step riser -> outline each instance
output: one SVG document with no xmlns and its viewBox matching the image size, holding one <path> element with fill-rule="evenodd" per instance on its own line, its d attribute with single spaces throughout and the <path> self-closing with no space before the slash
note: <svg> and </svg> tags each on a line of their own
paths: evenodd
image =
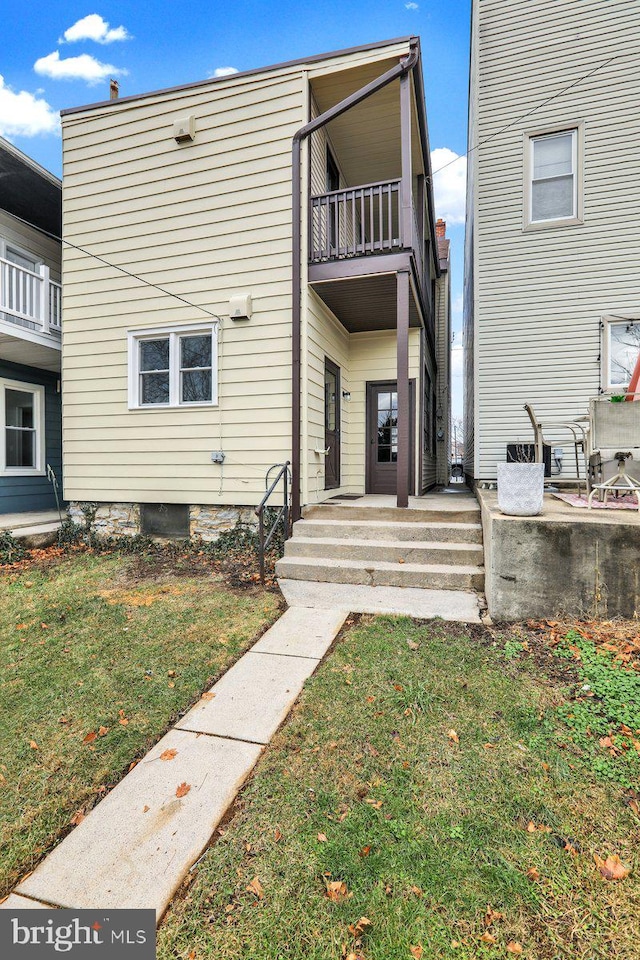
<svg viewBox="0 0 640 960">
<path fill-rule="evenodd" d="M 326 524 L 319 520 L 304 520 L 296 522 L 293 527 L 293 536 L 328 538 L 349 540 L 356 539 L 391 541 L 424 541 L 450 543 L 449 542 L 482 544 L 482 530 L 480 524 L 469 524 L 461 526 L 446 524 L 438 527 L 432 524 L 353 522 L 334 522 Z"/>
<path fill-rule="evenodd" d="M 301 580 L 339 583 L 362 584 L 373 586 L 413 587 L 431 589 L 464 590 L 482 591 L 484 587 L 484 576 L 480 574 L 463 574 L 455 572 L 425 574 L 421 572 L 403 570 L 401 566 L 395 571 L 373 569 L 365 570 L 355 567 L 337 568 L 321 565 L 297 564 L 295 559 L 283 558 L 277 562 L 276 573 L 279 578 Z"/>
<path fill-rule="evenodd" d="M 408 542 L 406 546 L 393 546 L 382 543 L 374 545 L 355 544 L 346 540 L 329 544 L 319 541 L 308 540 L 304 541 L 295 538 L 286 542 L 285 549 L 285 558 L 306 557 L 331 558 L 345 560 L 366 560 L 377 561 L 428 564 L 432 563 L 439 564 L 443 563 L 469 565 L 481 565 L 483 561 L 483 549 L 451 549 L 446 543 L 440 548 L 428 548 L 412 547 Z"/>
<path fill-rule="evenodd" d="M 431 522 L 454 523 L 478 523 L 480 519 L 480 509 L 472 507 L 442 510 L 417 509 L 409 508 L 403 509 L 390 507 L 380 508 L 375 507 L 333 506 L 320 504 L 305 507 L 303 513 L 304 519 L 324 520 L 322 519 L 355 521 L 362 520 L 377 521 L 395 523 L 414 523 L 427 524 Z"/>
</svg>

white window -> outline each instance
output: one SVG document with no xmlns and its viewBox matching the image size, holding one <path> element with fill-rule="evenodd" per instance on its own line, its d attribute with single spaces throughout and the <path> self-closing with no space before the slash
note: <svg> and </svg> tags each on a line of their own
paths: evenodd
<svg viewBox="0 0 640 960">
<path fill-rule="evenodd" d="M 2 426 L 2 441 L 0 445 L 0 470 L 3 474 L 26 475 L 44 473 L 45 450 L 44 445 L 44 387 L 11 380 L 0 380 L 0 422 Z"/>
<path fill-rule="evenodd" d="M 212 405 L 217 403 L 217 324 L 213 323 L 196 327 L 162 328 L 129 333 L 129 408 L 158 408 L 167 407 Z"/>
<path fill-rule="evenodd" d="M 581 128 L 577 128 L 538 135 L 528 135 L 526 139 L 526 224 L 536 226 L 581 222 L 580 143 Z"/>
<path fill-rule="evenodd" d="M 604 353 L 606 365 L 606 380 L 605 389 L 623 392 L 629 385 L 640 351 L 640 322 L 630 320 L 610 319 L 605 322 L 605 348 Z"/>
</svg>

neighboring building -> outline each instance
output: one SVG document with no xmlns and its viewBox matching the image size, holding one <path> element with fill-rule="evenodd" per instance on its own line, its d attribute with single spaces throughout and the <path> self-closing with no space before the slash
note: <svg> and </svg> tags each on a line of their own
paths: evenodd
<svg viewBox="0 0 640 960">
<path fill-rule="evenodd" d="M 0 514 L 53 509 L 56 505 L 53 486 L 47 476 L 47 466 L 51 466 L 61 484 L 61 413 L 60 390 L 61 334 L 61 244 L 59 239 L 61 231 L 61 182 L 9 143 L 0 139 Z"/>
<path fill-rule="evenodd" d="M 449 400 L 444 381 L 437 387 L 435 303 L 443 301 L 433 205 L 419 39 L 408 37 L 63 112 L 65 248 L 63 262 L 65 296 L 64 403 L 65 496 L 74 502 L 99 502 L 99 529 L 121 532 L 153 528 L 163 513 L 172 530 L 209 535 L 261 501 L 269 467 L 292 460 L 294 508 L 341 494 L 394 493 L 399 505 L 436 483 L 436 451 L 449 449 L 436 439 L 439 422 L 448 423 L 448 410 L 437 419 L 437 388 Z"/>
<path fill-rule="evenodd" d="M 451 396 L 451 299 L 450 260 L 450 242 L 446 235 L 446 223 L 440 218 L 436 223 L 436 232 L 441 279 L 438 283 L 436 294 L 436 320 L 437 368 L 435 410 L 436 408 L 436 481 L 439 486 L 447 486 L 451 476 L 451 419 L 452 413 Z"/>
<path fill-rule="evenodd" d="M 587 413 L 588 400 L 602 391 L 624 392 L 640 343 L 640 235 L 635 214 L 640 196 L 638 173 L 638 105 L 640 94 L 640 11 L 635 0 L 473 0 L 465 283 L 465 439 L 467 475 L 477 481 L 494 480 L 507 443 L 534 439 L 523 405 L 529 402 L 541 422 L 567 420 Z M 563 477 L 576 476 L 570 437 L 557 431 L 551 437 L 564 442 Z"/>
</svg>

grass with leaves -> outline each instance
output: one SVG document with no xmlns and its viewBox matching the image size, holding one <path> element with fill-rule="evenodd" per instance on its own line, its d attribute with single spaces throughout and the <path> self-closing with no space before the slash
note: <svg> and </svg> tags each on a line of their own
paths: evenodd
<svg viewBox="0 0 640 960">
<path fill-rule="evenodd" d="M 126 772 L 130 764 L 159 739 L 168 727 L 251 643 L 255 636 L 278 616 L 278 597 L 257 589 L 232 591 L 210 577 L 145 574 L 139 559 L 86 553 L 0 575 L 0 890 L 5 893 Z"/>
<path fill-rule="evenodd" d="M 159 931 L 158 960 L 439 960 L 521 956 L 532 960 L 640 958 L 640 822 L 623 782 L 601 775 L 563 720 L 563 711 L 585 679 L 551 651 L 557 669 L 546 674 L 537 659 L 527 654 L 526 633 L 494 633 L 453 624 L 367 617 L 347 631 L 306 687 L 287 724 L 278 733 L 199 866 L 193 883 L 172 905 Z M 604 879 L 608 870 L 621 879 Z"/>
</svg>

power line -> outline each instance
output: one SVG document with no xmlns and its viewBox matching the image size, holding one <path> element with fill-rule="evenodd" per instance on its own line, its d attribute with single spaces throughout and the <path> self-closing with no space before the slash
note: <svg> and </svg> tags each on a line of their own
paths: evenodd
<svg viewBox="0 0 640 960">
<path fill-rule="evenodd" d="M 602 69 L 609 64 L 624 56 L 624 53 L 611 57 L 594 68 L 589 72 L 583 76 L 573 81 L 561 90 L 542 101 L 518 118 L 510 122 L 500 129 L 472 146 L 464 153 L 458 156 L 444 164 L 436 170 L 432 172 L 432 177 L 448 167 L 456 163 L 484 145 L 499 136 L 537 111 L 555 100 Z"/>
<path fill-rule="evenodd" d="M 219 316 L 201 305 L 196 304 L 179 295 L 172 292 L 126 269 L 111 262 L 100 256 L 53 233 L 42 228 L 37 228 L 41 233 L 78 251 L 108 267 L 116 270 L 123 274 L 187 305 L 206 314 L 216 320 L 221 321 Z M 27 226 L 34 227 L 30 222 L 14 214 L 10 215 Z"/>
</svg>

